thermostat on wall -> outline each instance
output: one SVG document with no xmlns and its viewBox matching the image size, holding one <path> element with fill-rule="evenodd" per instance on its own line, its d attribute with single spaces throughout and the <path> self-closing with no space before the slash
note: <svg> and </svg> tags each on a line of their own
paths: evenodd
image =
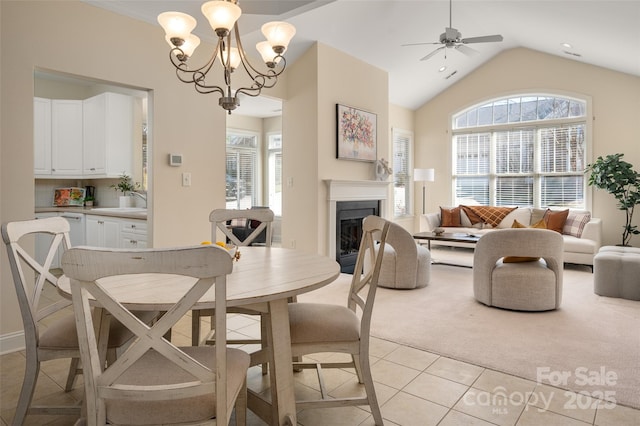
<svg viewBox="0 0 640 426">
<path fill-rule="evenodd" d="M 169 154 L 169 165 L 172 166 L 181 166 L 182 164 L 182 155 L 180 154 Z"/>
</svg>

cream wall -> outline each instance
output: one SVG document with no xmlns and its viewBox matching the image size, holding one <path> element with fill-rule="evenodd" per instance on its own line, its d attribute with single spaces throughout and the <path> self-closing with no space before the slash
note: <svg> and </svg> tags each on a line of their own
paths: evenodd
<svg viewBox="0 0 640 426">
<path fill-rule="evenodd" d="M 155 247 L 196 244 L 210 234 L 208 214 L 212 208 L 224 207 L 225 141 L 226 114 L 217 104 L 217 97 L 197 94 L 193 88 L 177 81 L 173 67 L 168 62 L 168 48 L 161 28 L 109 12 L 78 1 L 0 1 L 2 57 L 1 70 L 1 172 L 0 222 L 34 218 L 33 126 L 34 69 L 38 68 L 88 77 L 148 91 L 149 95 L 151 174 L 153 243 Z M 0 336 L 22 329 L 6 256 L 4 252 L 0 257 L 1 274 L 0 297 L 2 304 L 0 311 Z M 183 153 L 185 164 L 181 167 L 168 167 L 167 155 L 171 152 Z M 212 48 L 203 43 L 190 61 L 200 63 Z M 181 172 L 192 172 L 192 187 L 181 187 Z M 282 97 L 283 90 L 275 88 L 274 96 Z"/>
<path fill-rule="evenodd" d="M 373 163 L 341 160 L 336 160 L 336 104 L 338 103 L 377 113 L 377 137 L 378 157 L 390 158 L 389 129 L 388 77 L 387 73 L 328 46 L 318 43 L 293 65 L 294 70 L 288 77 L 288 98 L 284 105 L 283 138 L 286 149 L 283 154 L 285 186 L 289 180 L 293 185 L 284 193 L 283 212 L 282 244 L 286 247 L 296 247 L 310 252 L 327 253 L 328 228 L 326 179 L 369 180 L 373 178 Z M 316 85 L 308 84 L 315 81 Z"/>
<path fill-rule="evenodd" d="M 440 205 L 450 205 L 452 201 L 451 186 L 451 161 L 450 128 L 451 114 L 481 101 L 513 93 L 542 91 L 590 98 L 592 102 L 592 129 L 590 162 L 598 156 L 621 152 L 625 154 L 624 159 L 633 164 L 640 172 L 640 121 L 640 77 L 633 76 L 522 48 L 518 48 L 503 52 L 416 111 L 415 125 L 416 143 L 416 167 L 425 168 L 432 167 L 436 169 L 435 182 L 429 186 L 429 196 L 427 200 L 427 211 L 436 211 Z M 615 208 L 615 199 L 603 190 L 593 190 L 590 186 L 588 190 L 592 195 L 593 216 L 603 218 L 603 244 L 619 244 L 625 214 Z M 640 237 L 635 236 L 631 242 L 635 245 L 640 244 Z M 640 215 L 636 214 L 633 224 L 640 224 Z"/>
</svg>

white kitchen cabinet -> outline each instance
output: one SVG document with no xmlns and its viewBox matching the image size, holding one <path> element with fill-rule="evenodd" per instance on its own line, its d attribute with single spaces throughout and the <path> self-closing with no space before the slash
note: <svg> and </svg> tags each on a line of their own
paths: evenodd
<svg viewBox="0 0 640 426">
<path fill-rule="evenodd" d="M 130 96 L 106 92 L 83 101 L 83 175 L 101 175 L 111 177 L 116 177 L 123 174 L 132 175 L 133 165 L 134 135 L 133 121 L 134 113 L 134 99 Z"/>
<path fill-rule="evenodd" d="M 121 222 L 121 248 L 147 248 L 147 222 L 144 220 L 122 219 Z"/>
<path fill-rule="evenodd" d="M 34 175 L 51 175 L 51 100 L 43 98 L 34 98 Z"/>
<path fill-rule="evenodd" d="M 114 248 L 120 248 L 120 220 L 117 218 L 102 216 L 90 215 L 86 215 L 86 244 L 90 246 Z"/>
<path fill-rule="evenodd" d="M 83 125 L 82 121 L 83 113 L 83 102 L 80 100 L 51 100 L 51 175 L 73 176 L 82 175 L 83 137 Z"/>
<path fill-rule="evenodd" d="M 147 248 L 147 220 L 120 218 L 113 217 L 92 215 L 86 215 L 86 244 L 91 246 L 115 248 Z"/>
</svg>

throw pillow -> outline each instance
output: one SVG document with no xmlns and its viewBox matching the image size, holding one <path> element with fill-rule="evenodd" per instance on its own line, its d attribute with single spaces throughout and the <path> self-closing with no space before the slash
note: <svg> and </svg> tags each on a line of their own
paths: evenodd
<svg viewBox="0 0 640 426">
<path fill-rule="evenodd" d="M 546 223 L 547 229 L 553 230 L 557 232 L 562 234 L 569 211 L 568 209 L 560 211 L 556 211 L 548 210 L 545 214 L 544 219 Z"/>
<path fill-rule="evenodd" d="M 545 215 L 548 209 L 544 209 L 532 208 L 531 213 L 530 224 L 533 224 L 539 222 L 539 221 L 544 219 L 544 215 Z"/>
<path fill-rule="evenodd" d="M 530 257 L 512 256 L 508 256 L 503 258 L 503 263 L 513 263 L 528 262 L 537 261 L 541 258 L 537 257 Z M 546 229 L 546 225 L 543 219 L 542 219 L 532 225 L 528 226 L 522 224 L 515 219 L 513 223 L 512 228 L 529 228 Z"/>
<path fill-rule="evenodd" d="M 590 221 L 591 217 L 589 212 L 584 213 L 580 213 L 570 212 L 565 223 L 563 230 L 563 234 L 574 236 L 580 238 L 584 229 L 585 225 Z"/>
<path fill-rule="evenodd" d="M 458 207 L 450 208 L 446 208 L 440 207 L 441 215 L 441 227 L 461 227 L 460 208 Z"/>
<path fill-rule="evenodd" d="M 505 207 L 483 206 L 469 206 L 468 208 L 476 215 L 481 218 L 481 221 L 490 225 L 494 228 L 498 226 L 507 215 L 518 207 Z M 465 212 L 469 213 L 465 208 Z"/>
<path fill-rule="evenodd" d="M 481 217 L 473 211 L 471 207 L 463 205 L 460 205 L 461 209 L 462 208 L 469 219 L 471 223 L 471 225 L 474 225 L 478 223 L 483 223 L 483 221 Z"/>
</svg>

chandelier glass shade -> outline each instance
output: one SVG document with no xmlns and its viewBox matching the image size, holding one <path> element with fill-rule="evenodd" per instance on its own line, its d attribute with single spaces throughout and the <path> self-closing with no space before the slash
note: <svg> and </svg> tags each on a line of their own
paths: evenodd
<svg viewBox="0 0 640 426">
<path fill-rule="evenodd" d="M 177 12 L 163 12 L 156 18 L 165 31 L 165 39 L 171 48 L 170 61 L 176 69 L 176 74 L 179 80 L 185 83 L 191 83 L 199 93 L 220 93 L 219 105 L 229 113 L 239 106 L 238 95 L 258 96 L 264 88 L 273 88 L 286 66 L 286 61 L 283 55 L 296 31 L 294 26 L 286 22 L 270 22 L 262 25 L 262 32 L 267 40 L 255 45 L 267 69 L 259 70 L 251 64 L 241 42 L 237 21 L 242 13 L 235 0 L 213 0 L 203 4 L 201 10 L 218 38 L 216 48 L 208 61 L 202 67 L 190 69 L 186 63 L 200 43 L 200 39 L 191 33 L 197 25 L 196 20 L 188 14 Z M 231 74 L 241 67 L 251 80 L 250 86 L 231 89 Z M 207 75 L 214 67 L 216 60 L 221 63 L 224 85 L 209 84 L 206 80 Z"/>
</svg>

